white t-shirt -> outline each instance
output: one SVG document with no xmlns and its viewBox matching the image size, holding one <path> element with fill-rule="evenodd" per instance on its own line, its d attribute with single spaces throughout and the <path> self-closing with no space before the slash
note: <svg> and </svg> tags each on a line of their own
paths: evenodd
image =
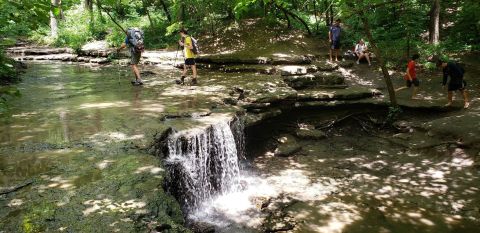
<svg viewBox="0 0 480 233">
<path fill-rule="evenodd" d="M 365 51 L 366 50 L 366 46 L 365 44 L 361 45 L 362 44 L 357 44 L 355 47 L 355 52 L 356 52 L 360 53 Z"/>
</svg>

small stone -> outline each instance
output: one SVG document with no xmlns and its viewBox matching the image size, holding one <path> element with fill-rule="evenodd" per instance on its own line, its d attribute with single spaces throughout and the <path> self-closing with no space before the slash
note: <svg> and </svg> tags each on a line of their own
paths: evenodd
<svg viewBox="0 0 480 233">
<path fill-rule="evenodd" d="M 403 133 L 399 133 L 392 136 L 395 138 L 399 138 L 400 139 L 407 140 L 411 138 L 411 135 L 409 134 Z"/>
<path fill-rule="evenodd" d="M 226 98 L 224 98 L 223 101 L 225 104 L 232 105 L 236 105 L 238 102 L 238 100 L 230 97 Z"/>
<path fill-rule="evenodd" d="M 191 230 L 195 233 L 213 233 L 215 232 L 215 228 L 214 225 L 211 224 L 206 222 L 195 222 L 191 224 Z"/>
<path fill-rule="evenodd" d="M 254 197 L 249 200 L 253 203 L 254 203 L 256 208 L 260 210 L 267 208 L 270 204 L 272 199 L 270 198 L 272 197 Z"/>
<path fill-rule="evenodd" d="M 277 139 L 279 146 L 275 149 L 274 154 L 275 156 L 286 157 L 290 156 L 299 151 L 302 149 L 302 146 L 298 144 L 295 138 L 291 135 L 283 135 Z"/>
<path fill-rule="evenodd" d="M 320 130 L 312 129 L 298 129 L 296 132 L 296 136 L 302 139 L 308 139 L 317 140 L 327 138 L 327 137 L 326 133 Z"/>
</svg>

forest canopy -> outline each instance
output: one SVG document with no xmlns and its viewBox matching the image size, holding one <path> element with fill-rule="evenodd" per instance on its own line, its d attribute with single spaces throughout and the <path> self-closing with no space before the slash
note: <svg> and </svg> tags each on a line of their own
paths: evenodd
<svg viewBox="0 0 480 233">
<path fill-rule="evenodd" d="M 334 19 L 341 19 L 346 33 L 345 38 L 348 46 L 364 36 L 364 29 L 358 13 L 362 12 L 368 19 L 374 40 L 388 57 L 407 56 L 413 50 L 420 50 L 427 55 L 444 51 L 459 51 L 478 50 L 480 46 L 480 2 L 476 0 L 448 0 L 444 1 L 434 0 L 309 0 L 302 1 L 296 0 L 25 0 L 21 1 L 4 0 L 0 2 L 0 30 L 3 38 L 17 38 L 55 46 L 67 46 L 78 49 L 87 42 L 97 40 L 107 40 L 111 46 L 118 46 L 122 41 L 124 34 L 116 23 L 125 28 L 134 26 L 142 28 L 146 34 L 146 43 L 148 48 L 164 48 L 175 43 L 176 30 L 184 26 L 194 33 L 215 35 L 218 29 L 236 21 L 252 18 L 260 18 L 271 24 L 281 25 L 287 28 L 297 29 L 309 34 L 325 39 L 328 27 Z"/>
</svg>

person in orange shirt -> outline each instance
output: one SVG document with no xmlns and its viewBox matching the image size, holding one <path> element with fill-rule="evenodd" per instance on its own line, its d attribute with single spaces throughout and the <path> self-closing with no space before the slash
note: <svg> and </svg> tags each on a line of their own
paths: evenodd
<svg viewBox="0 0 480 233">
<path fill-rule="evenodd" d="M 416 66 L 416 61 L 419 57 L 419 55 L 418 54 L 414 54 L 409 62 L 408 61 L 406 73 L 404 77 L 406 81 L 406 86 L 402 87 L 399 88 L 395 90 L 397 92 L 401 90 L 406 89 L 412 87 L 413 84 L 413 89 L 411 99 L 414 99 L 418 92 L 419 84 L 420 83 L 417 77 L 416 73 L 416 69 L 415 64 Z"/>
</svg>

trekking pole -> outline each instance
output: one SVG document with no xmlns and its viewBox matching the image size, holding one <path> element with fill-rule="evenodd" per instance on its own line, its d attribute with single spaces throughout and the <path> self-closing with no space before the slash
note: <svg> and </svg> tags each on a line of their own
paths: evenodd
<svg viewBox="0 0 480 233">
<path fill-rule="evenodd" d="M 178 44 L 175 57 L 174 61 L 173 66 L 174 69 L 172 70 L 172 74 L 173 74 L 174 70 L 175 71 L 176 67 L 176 61 L 178 56 L 178 52 L 180 47 Z M 172 75 L 170 75 L 172 76 L 174 76 Z"/>
</svg>

